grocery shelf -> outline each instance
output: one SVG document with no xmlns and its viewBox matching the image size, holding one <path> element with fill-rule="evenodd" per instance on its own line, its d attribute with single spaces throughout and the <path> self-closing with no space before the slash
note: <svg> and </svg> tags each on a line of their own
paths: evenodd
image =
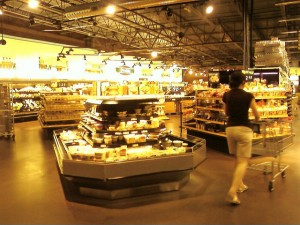
<svg viewBox="0 0 300 225">
<path fill-rule="evenodd" d="M 193 118 L 196 120 L 206 122 L 217 124 L 224 125 L 226 124 L 226 121 L 221 122 L 219 121 L 210 120 L 199 118 L 195 117 L 197 118 Z"/>
<path fill-rule="evenodd" d="M 193 127 L 185 125 L 181 126 L 186 129 L 192 130 L 204 133 L 213 135 L 217 136 L 226 137 L 226 134 L 225 133 L 221 133 L 220 131 L 220 133 L 214 132 L 209 131 Z"/>
</svg>

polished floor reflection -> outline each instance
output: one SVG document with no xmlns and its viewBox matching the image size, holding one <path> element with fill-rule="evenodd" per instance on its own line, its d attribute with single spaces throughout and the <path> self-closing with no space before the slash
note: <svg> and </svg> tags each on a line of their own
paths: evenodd
<svg viewBox="0 0 300 225">
<path fill-rule="evenodd" d="M 0 139 L 0 177 L 2 178 L 0 186 L 0 224 L 7 224 L 132 224 L 300 224 L 300 208 L 299 204 L 300 194 L 300 156 L 299 147 L 300 119 L 296 118 L 294 122 L 295 137 L 293 146 L 287 149 L 282 156 L 283 162 L 289 165 L 285 178 L 277 177 L 275 184 L 275 189 L 272 193 L 268 191 L 268 182 L 269 178 L 260 171 L 248 170 L 245 182 L 250 187 L 247 192 L 240 194 L 241 205 L 237 207 L 230 206 L 224 200 L 230 182 L 232 169 L 232 159 L 227 153 L 207 148 L 207 159 L 192 172 L 189 182 L 179 191 L 150 195 L 107 202 L 103 201 L 103 206 L 93 206 L 70 202 L 65 199 L 57 171 L 55 155 L 53 149 L 51 136 L 41 129 L 37 121 L 17 123 L 15 127 L 16 133 L 16 142 Z M 170 116 L 170 120 L 166 122 L 167 126 L 172 128 L 175 134 L 179 132 L 178 116 Z M 261 160 L 265 160 L 262 156 Z"/>
</svg>

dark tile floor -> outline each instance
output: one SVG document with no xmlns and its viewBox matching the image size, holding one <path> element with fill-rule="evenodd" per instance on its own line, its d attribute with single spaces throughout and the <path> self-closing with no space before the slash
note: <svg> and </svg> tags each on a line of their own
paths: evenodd
<svg viewBox="0 0 300 225">
<path fill-rule="evenodd" d="M 277 177 L 275 184 L 275 189 L 272 193 L 268 191 L 268 185 L 269 177 L 260 171 L 248 170 L 246 180 L 249 187 L 248 191 L 240 195 L 242 203 L 239 207 L 232 207 L 224 202 L 224 198 L 230 183 L 232 168 L 232 159 L 228 154 L 212 149 L 207 149 L 207 159 L 194 170 L 191 174 L 189 183 L 179 191 L 144 196 L 119 200 L 115 200 L 110 207 L 86 205 L 67 201 L 64 196 L 56 166 L 56 160 L 52 145 L 52 140 L 40 127 L 37 121 L 17 123 L 15 126 L 16 142 L 0 139 L 0 223 L 5 224 L 300 224 L 300 207 L 299 203 L 300 195 L 300 158 L 299 145 L 300 119 L 296 119 L 294 129 L 295 133 L 294 144 L 282 154 L 283 162 L 289 165 L 285 178 Z M 178 131 L 178 119 L 175 115 L 167 123 L 168 127 Z M 259 160 L 266 160 L 266 158 L 260 156 Z"/>
</svg>

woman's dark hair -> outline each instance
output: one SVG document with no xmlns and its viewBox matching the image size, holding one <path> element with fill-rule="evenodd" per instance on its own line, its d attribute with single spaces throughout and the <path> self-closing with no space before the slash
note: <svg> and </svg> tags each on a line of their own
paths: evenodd
<svg viewBox="0 0 300 225">
<path fill-rule="evenodd" d="M 229 80 L 229 84 L 230 88 L 237 88 L 242 84 L 245 82 L 245 75 L 241 72 L 243 71 L 236 71 L 231 74 L 230 75 Z"/>
</svg>

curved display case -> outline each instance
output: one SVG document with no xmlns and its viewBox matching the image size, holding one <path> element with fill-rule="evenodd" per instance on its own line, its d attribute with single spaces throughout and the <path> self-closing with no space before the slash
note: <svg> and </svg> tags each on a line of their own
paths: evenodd
<svg viewBox="0 0 300 225">
<path fill-rule="evenodd" d="M 129 96 L 103 98 L 87 102 L 87 112 L 83 116 L 77 130 L 54 130 L 54 147 L 57 159 L 60 176 L 67 200 L 88 202 L 97 199 L 115 199 L 159 192 L 178 190 L 189 180 L 189 175 L 193 168 L 203 161 L 206 157 L 206 144 L 204 139 L 193 137 L 184 138 L 175 136 L 164 128 L 164 122 L 156 118 L 155 112 L 145 111 L 145 102 L 154 102 L 160 99 L 162 95 L 148 95 L 133 98 Z"/>
</svg>

